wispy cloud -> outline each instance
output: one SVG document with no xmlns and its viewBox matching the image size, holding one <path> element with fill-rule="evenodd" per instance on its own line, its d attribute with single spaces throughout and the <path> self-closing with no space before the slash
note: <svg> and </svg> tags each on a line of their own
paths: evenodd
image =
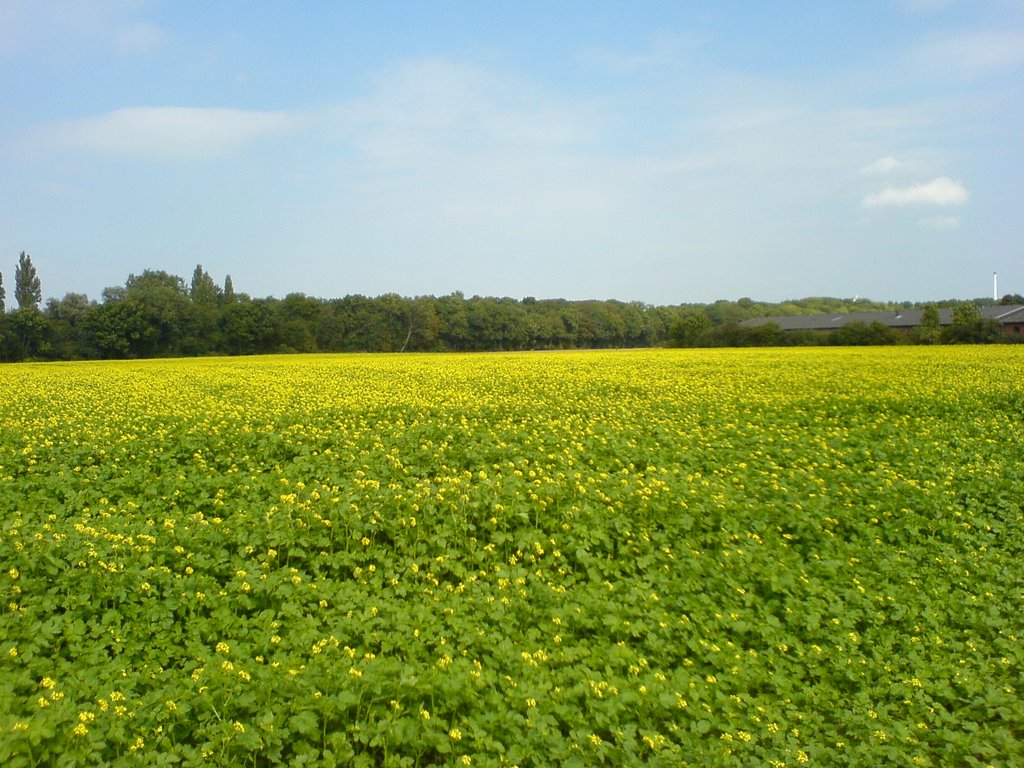
<svg viewBox="0 0 1024 768">
<path fill-rule="evenodd" d="M 962 184 L 947 177 L 939 177 L 929 182 L 900 187 L 889 187 L 879 192 L 870 194 L 863 198 L 862 205 L 866 207 L 931 205 L 941 207 L 961 205 L 969 199 L 969 193 Z"/>
<path fill-rule="evenodd" d="M 340 116 L 355 145 L 361 152 L 387 166 L 417 165 L 444 156 L 457 155 L 464 158 L 474 153 L 564 147 L 585 139 L 592 131 L 591 125 L 596 118 L 580 114 L 578 105 L 567 103 L 526 82 L 484 69 L 444 59 L 428 58 L 406 63 L 383 76 L 369 94 L 344 106 Z"/>
<path fill-rule="evenodd" d="M 87 118 L 59 123 L 43 131 L 42 142 L 47 147 L 65 150 L 92 152 L 100 154 L 161 160 L 184 159 L 227 153 L 259 138 L 280 133 L 300 124 L 300 118 L 289 113 L 203 108 L 173 107 L 130 107 Z"/>
<path fill-rule="evenodd" d="M 146 22 L 137 22 L 116 30 L 113 34 L 113 39 L 116 50 L 123 54 L 130 54 L 147 53 L 159 47 L 164 37 L 164 32 L 159 26 Z"/>
<path fill-rule="evenodd" d="M 930 12 L 942 10 L 954 4 L 952 0 L 898 0 L 898 4 L 908 11 L 913 12 Z"/>
<path fill-rule="evenodd" d="M 693 66 L 699 58 L 700 52 L 705 48 L 707 41 L 695 34 L 688 35 L 660 33 L 651 37 L 642 48 L 626 52 L 605 48 L 588 48 L 581 52 L 578 57 L 581 64 L 597 71 L 619 75 L 658 74 L 681 72 L 688 65 Z"/>
<path fill-rule="evenodd" d="M 138 18 L 145 5 L 134 0 L 0 0 L 0 55 L 20 54 L 26 51 L 58 47 L 62 50 L 79 46 L 104 48 L 123 54 L 149 53 L 163 41 L 164 31 L 154 24 Z"/>
<path fill-rule="evenodd" d="M 1010 72 L 1024 68 L 1024 29 L 1006 29 L 982 31 L 934 39 L 920 49 L 917 55 L 921 65 L 926 70 L 964 79 L 971 79 L 982 76 Z"/>
<path fill-rule="evenodd" d="M 860 169 L 859 174 L 867 176 L 882 176 L 890 174 L 904 167 L 905 163 L 891 156 L 887 156 L 878 159 Z"/>
</svg>

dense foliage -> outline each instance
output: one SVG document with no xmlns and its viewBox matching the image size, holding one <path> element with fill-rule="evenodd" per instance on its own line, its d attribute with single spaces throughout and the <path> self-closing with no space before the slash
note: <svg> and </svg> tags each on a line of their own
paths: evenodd
<svg viewBox="0 0 1024 768">
<path fill-rule="evenodd" d="M 129 277 L 124 286 L 105 288 L 101 304 L 75 292 L 49 301 L 39 310 L 40 285 L 30 258 L 23 253 L 16 271 L 19 309 L 0 316 L 0 361 L 140 358 L 211 355 L 237 355 L 297 352 L 489 351 L 680 346 L 757 346 L 838 343 L 867 344 L 925 340 L 894 336 L 889 332 L 833 335 L 781 333 L 769 326 L 753 329 L 741 327 L 740 322 L 754 317 L 845 312 L 890 308 L 894 305 L 851 299 L 810 298 L 778 304 L 756 302 L 746 298 L 703 305 L 653 306 L 637 302 L 465 297 L 461 294 L 407 298 L 392 294 L 371 298 L 354 294 L 338 299 L 319 299 L 300 294 L 259 300 L 235 291 L 229 275 L 221 288 L 199 264 L 189 282 L 165 272 L 149 270 Z M 1001 341 L 997 326 L 995 336 L 972 332 L 969 338 L 949 338 L 945 341 Z"/>
<path fill-rule="evenodd" d="M 1024 454 L 1024 359 L 1011 346 L 862 349 L 575 352 L 540 354 L 279 357 L 4 366 L 0 371 L 0 763 L 11 768 L 40 765 L 594 766 L 1007 765 L 1024 763 Z"/>
</svg>

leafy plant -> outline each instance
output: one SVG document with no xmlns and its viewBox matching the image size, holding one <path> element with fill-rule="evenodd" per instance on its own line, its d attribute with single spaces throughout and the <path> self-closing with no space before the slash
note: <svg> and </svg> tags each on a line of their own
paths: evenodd
<svg viewBox="0 0 1024 768">
<path fill-rule="evenodd" d="M 5 765 L 374 765 L 1004 765 L 1024 760 L 1021 644 L 1024 469 L 1020 358 L 1003 348 L 946 348 L 663 351 L 526 355 L 211 359 L 0 368 L 0 592 L 0 760 Z"/>
</svg>

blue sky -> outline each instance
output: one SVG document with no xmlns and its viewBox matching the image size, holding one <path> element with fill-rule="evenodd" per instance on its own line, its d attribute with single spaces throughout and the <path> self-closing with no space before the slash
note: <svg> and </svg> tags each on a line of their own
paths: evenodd
<svg viewBox="0 0 1024 768">
<path fill-rule="evenodd" d="M 197 263 L 251 295 L 448 294 L 618 299 L 670 304 L 750 297 L 768 302 L 814 295 L 920 300 L 990 296 L 997 271 L 1000 293 L 1024 293 L 1024 3 L 1019 0 L 938 0 L 613 2 L 319 2 L 87 0 L 0 0 L 0 265 L 10 297 L 18 252 L 31 254 L 47 297 L 82 291 L 92 297 L 149 267 L 188 277 Z"/>
</svg>

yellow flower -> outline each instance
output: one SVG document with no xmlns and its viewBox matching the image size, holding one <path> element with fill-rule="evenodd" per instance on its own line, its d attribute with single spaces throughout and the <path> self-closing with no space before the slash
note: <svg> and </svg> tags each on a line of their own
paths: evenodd
<svg viewBox="0 0 1024 768">
<path fill-rule="evenodd" d="M 222 641 L 217 643 L 216 650 L 218 653 L 227 654 L 230 652 L 230 646 L 225 642 Z"/>
</svg>

